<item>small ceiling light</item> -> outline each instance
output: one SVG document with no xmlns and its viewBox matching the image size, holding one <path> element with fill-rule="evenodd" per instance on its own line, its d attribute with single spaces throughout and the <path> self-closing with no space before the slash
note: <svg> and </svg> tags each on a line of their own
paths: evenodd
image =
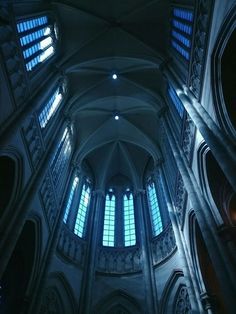
<svg viewBox="0 0 236 314">
<path fill-rule="evenodd" d="M 119 120 L 119 115 L 116 114 L 114 118 L 116 119 L 114 120 Z"/>
<path fill-rule="evenodd" d="M 112 76 L 113 80 L 116 80 L 118 78 L 117 74 L 114 73 Z"/>
</svg>

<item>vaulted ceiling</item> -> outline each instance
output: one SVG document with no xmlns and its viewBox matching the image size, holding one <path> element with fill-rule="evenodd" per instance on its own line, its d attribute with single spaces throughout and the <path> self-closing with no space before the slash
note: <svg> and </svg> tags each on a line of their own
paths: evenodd
<svg viewBox="0 0 236 314">
<path fill-rule="evenodd" d="M 53 1 L 53 5 L 57 13 L 60 38 L 60 56 L 58 65 L 67 76 L 69 81 L 69 99 L 66 109 L 66 115 L 74 122 L 76 137 L 76 153 L 74 158 L 79 163 L 85 161 L 90 165 L 94 174 L 98 185 L 103 186 L 113 177 L 121 175 L 128 177 L 134 186 L 141 186 L 142 177 L 147 163 L 151 158 L 156 162 L 162 157 L 159 145 L 160 133 L 158 113 L 164 105 L 163 96 L 166 84 L 161 72 L 162 67 L 168 60 L 168 48 L 170 9 L 170 1 L 166 0 L 125 0 L 113 1 L 109 0 L 91 1 L 80 0 L 66 1 Z M 115 80 L 111 79 L 114 72 L 119 77 Z M 119 115 L 119 120 L 114 119 L 115 114 Z"/>
</svg>

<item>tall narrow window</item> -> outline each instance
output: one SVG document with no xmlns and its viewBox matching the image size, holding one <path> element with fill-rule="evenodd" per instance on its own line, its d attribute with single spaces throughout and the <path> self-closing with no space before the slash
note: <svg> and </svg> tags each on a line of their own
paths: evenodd
<svg viewBox="0 0 236 314">
<path fill-rule="evenodd" d="M 77 187 L 79 182 L 79 179 L 76 175 L 73 181 L 69 195 L 67 202 L 66 208 L 63 220 L 64 222 L 65 223 L 66 223 L 71 209 L 71 206 L 73 202 L 75 194 L 75 191 Z"/>
<path fill-rule="evenodd" d="M 173 87 L 169 84 L 168 89 L 168 94 L 171 100 L 171 101 L 179 115 L 181 119 L 183 118 L 184 110 L 185 110 L 183 105 L 181 101 L 175 91 Z"/>
<path fill-rule="evenodd" d="M 75 223 L 74 229 L 74 233 L 80 237 L 84 237 L 85 231 L 85 225 L 87 217 L 88 210 L 90 202 L 91 190 L 90 186 L 86 183 L 85 183 L 82 188 L 81 196 L 80 199 L 79 206 Z"/>
<path fill-rule="evenodd" d="M 133 196 L 130 192 L 130 194 L 125 194 L 123 198 L 124 216 L 124 242 L 125 246 L 128 246 L 135 245 L 136 241 L 135 226 L 134 207 Z"/>
<path fill-rule="evenodd" d="M 149 209 L 150 209 L 153 233 L 154 236 L 156 236 L 162 232 L 163 230 L 163 228 L 161 216 L 158 202 L 157 197 L 155 186 L 154 182 L 149 182 L 147 186 L 148 197 Z"/>
<path fill-rule="evenodd" d="M 20 38 L 20 42 L 23 52 L 23 56 L 25 61 L 26 71 L 32 71 L 36 66 L 52 56 L 55 52 L 55 48 L 56 34 L 54 27 L 50 22 L 48 16 L 39 16 L 41 17 L 30 18 L 26 20 L 17 22 L 17 30 Z"/>
<path fill-rule="evenodd" d="M 183 9 L 179 8 L 174 8 L 172 12 L 172 19 L 171 40 L 171 44 L 174 49 L 182 56 L 188 61 L 189 61 L 190 57 L 191 46 L 193 23 L 193 12 L 190 10 Z"/>
<path fill-rule="evenodd" d="M 46 104 L 39 114 L 38 118 L 41 129 L 44 129 L 49 121 L 57 111 L 63 98 L 63 87 L 61 86 L 62 87 L 58 87 L 50 97 L 47 102 Z"/>
<path fill-rule="evenodd" d="M 51 168 L 52 172 L 53 180 L 55 184 L 58 182 L 60 176 L 63 171 L 63 169 L 69 159 L 72 147 L 71 148 L 70 132 L 69 127 L 66 127 L 66 128 L 60 141 L 58 145 L 55 153 L 51 162 Z"/>
<path fill-rule="evenodd" d="M 116 199 L 114 194 L 109 193 L 106 195 L 105 208 L 104 222 L 103 235 L 103 245 L 105 246 L 109 246 L 113 247 L 115 244 L 115 213 L 116 203 Z"/>
</svg>

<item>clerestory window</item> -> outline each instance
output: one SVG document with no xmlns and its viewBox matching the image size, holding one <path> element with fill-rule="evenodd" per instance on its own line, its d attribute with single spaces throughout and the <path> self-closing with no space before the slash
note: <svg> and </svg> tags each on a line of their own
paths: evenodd
<svg viewBox="0 0 236 314">
<path fill-rule="evenodd" d="M 153 181 L 147 183 L 147 192 L 148 202 L 150 213 L 152 225 L 153 236 L 156 236 L 160 234 L 163 230 L 162 217 L 161 218 L 160 208 L 158 202 L 155 184 L 154 183 Z"/>
<path fill-rule="evenodd" d="M 85 228 L 87 219 L 88 211 L 90 203 L 91 193 L 91 188 L 88 181 L 83 184 L 81 193 L 80 198 L 77 214 L 74 227 L 74 233 L 80 237 L 83 238 L 85 235 Z"/>
<path fill-rule="evenodd" d="M 105 246 L 109 246 L 113 247 L 115 244 L 115 213 L 116 203 L 116 199 L 114 194 L 112 194 L 113 190 L 108 194 L 106 195 L 105 206 L 104 222 L 103 235 L 103 245 Z"/>
<path fill-rule="evenodd" d="M 75 192 L 79 183 L 79 179 L 78 176 L 75 176 L 73 180 L 73 181 L 70 191 L 69 196 L 67 202 L 66 209 L 64 214 L 64 218 L 63 219 L 64 223 L 67 223 L 68 217 L 71 210 L 72 204 L 74 200 L 75 196 Z"/>
<path fill-rule="evenodd" d="M 46 103 L 40 112 L 38 116 L 38 118 L 41 129 L 45 129 L 47 125 L 50 120 L 56 113 L 62 101 L 64 92 L 64 84 L 60 84 L 62 85 L 58 87 L 53 92 L 48 99 Z"/>
<path fill-rule="evenodd" d="M 181 119 L 183 118 L 184 113 L 185 109 L 181 101 L 178 96 L 173 87 L 169 84 L 168 89 L 168 94 L 170 98 L 171 102 L 176 110 Z"/>
<path fill-rule="evenodd" d="M 191 46 L 193 27 L 193 11 L 176 7 L 177 8 L 173 8 L 172 12 L 171 43 L 172 46 L 185 60 L 189 61 L 190 59 Z"/>
<path fill-rule="evenodd" d="M 129 188 L 124 191 L 120 190 L 116 191 L 111 187 L 106 195 L 104 215 L 103 236 L 103 245 L 111 247 L 124 246 L 131 246 L 136 244 L 136 237 L 135 220 L 133 195 Z"/>
<path fill-rule="evenodd" d="M 135 222 L 134 211 L 134 204 L 133 197 L 132 193 L 128 193 L 123 196 L 124 220 L 124 242 L 125 246 L 131 246 L 136 244 Z"/>
<path fill-rule="evenodd" d="M 55 152 L 51 161 L 50 166 L 52 173 L 53 180 L 54 184 L 57 184 L 62 173 L 70 157 L 72 148 L 71 143 L 71 135 L 70 128 L 66 127 L 60 140 L 58 144 Z"/>
<path fill-rule="evenodd" d="M 53 56 L 55 52 L 56 34 L 55 26 L 51 22 L 47 15 L 31 18 L 30 18 L 17 22 L 17 29 L 19 36 L 21 46 L 26 69 L 29 72 L 33 70 L 41 63 Z"/>
</svg>

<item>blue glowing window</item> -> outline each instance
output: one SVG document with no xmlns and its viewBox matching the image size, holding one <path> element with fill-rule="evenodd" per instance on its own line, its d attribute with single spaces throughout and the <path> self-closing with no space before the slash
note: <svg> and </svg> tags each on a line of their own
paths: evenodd
<svg viewBox="0 0 236 314">
<path fill-rule="evenodd" d="M 42 16 L 40 17 L 31 19 L 27 21 L 19 22 L 17 24 L 17 29 L 19 33 L 25 32 L 26 31 L 37 27 L 40 26 L 44 25 L 48 23 L 48 19 L 47 16 Z"/>
<path fill-rule="evenodd" d="M 172 23 L 175 28 L 189 35 L 193 34 L 192 33 L 192 26 L 181 22 L 174 19 L 173 19 Z"/>
<path fill-rule="evenodd" d="M 124 213 L 124 242 L 125 246 L 130 246 L 135 245 L 136 241 L 135 225 L 134 208 L 133 196 L 131 193 L 128 197 L 128 195 L 124 195 L 123 199 Z"/>
<path fill-rule="evenodd" d="M 67 204 L 63 220 L 64 222 L 65 223 L 66 223 L 70 212 L 72 203 L 74 198 L 76 188 L 77 188 L 79 182 L 79 178 L 76 176 L 73 181 L 70 192 L 67 202 Z"/>
<path fill-rule="evenodd" d="M 60 88 L 57 88 L 57 89 L 53 94 L 39 115 L 39 120 L 40 126 L 42 129 L 46 127 L 47 124 L 51 117 L 55 114 L 58 109 L 63 97 L 62 93 L 60 92 Z"/>
<path fill-rule="evenodd" d="M 17 28 L 19 35 L 20 43 L 22 47 L 23 56 L 25 61 L 26 71 L 32 71 L 36 66 L 52 56 L 55 52 L 54 45 L 56 39 L 55 38 L 53 30 L 54 30 L 53 26 L 48 24 L 49 22 L 46 16 L 30 19 L 26 21 L 20 22 L 17 23 Z"/>
<path fill-rule="evenodd" d="M 188 48 L 192 47 L 191 46 L 191 41 L 187 38 L 181 34 L 174 30 L 172 30 L 172 37 L 173 37 L 179 41 L 181 43 Z"/>
<path fill-rule="evenodd" d="M 183 118 L 184 111 L 184 107 L 181 101 L 177 95 L 174 89 L 170 84 L 168 87 L 168 93 L 170 97 L 172 102 L 176 109 L 180 117 Z"/>
<path fill-rule="evenodd" d="M 51 167 L 53 180 L 55 184 L 58 182 L 59 178 L 63 172 L 64 167 L 65 167 L 67 162 L 68 162 L 71 152 L 72 147 L 71 145 L 69 128 L 67 127 L 64 132 L 62 137 L 58 145 L 55 153 L 53 157 L 50 165 Z"/>
<path fill-rule="evenodd" d="M 183 20 L 185 20 L 189 22 L 193 22 L 193 12 L 191 11 L 178 8 L 174 8 L 173 13 L 174 16 Z"/>
<path fill-rule="evenodd" d="M 162 232 L 163 231 L 163 227 L 162 222 L 160 211 L 155 187 L 154 182 L 150 182 L 147 187 L 148 197 L 148 201 L 151 215 L 152 227 L 153 231 L 153 235 L 156 236 Z"/>
<path fill-rule="evenodd" d="M 173 10 L 171 36 L 171 44 L 174 49 L 183 57 L 188 61 L 190 60 L 191 42 L 192 38 L 193 26 L 192 28 L 193 22 L 193 11 L 188 10 L 180 8 L 174 8 Z"/>
<path fill-rule="evenodd" d="M 171 43 L 174 48 L 187 60 L 189 60 L 190 56 L 189 52 L 186 50 L 176 42 L 177 41 L 172 40 Z"/>
<path fill-rule="evenodd" d="M 115 212 L 116 202 L 115 195 L 111 195 L 107 194 L 106 196 L 105 207 L 104 223 L 103 234 L 103 245 L 113 247 L 115 243 Z"/>
<path fill-rule="evenodd" d="M 79 206 L 75 223 L 74 229 L 74 233 L 80 237 L 82 238 L 84 236 L 85 226 L 87 215 L 88 210 L 90 202 L 91 191 L 90 187 L 85 184 L 84 183 L 82 190 Z"/>
</svg>

